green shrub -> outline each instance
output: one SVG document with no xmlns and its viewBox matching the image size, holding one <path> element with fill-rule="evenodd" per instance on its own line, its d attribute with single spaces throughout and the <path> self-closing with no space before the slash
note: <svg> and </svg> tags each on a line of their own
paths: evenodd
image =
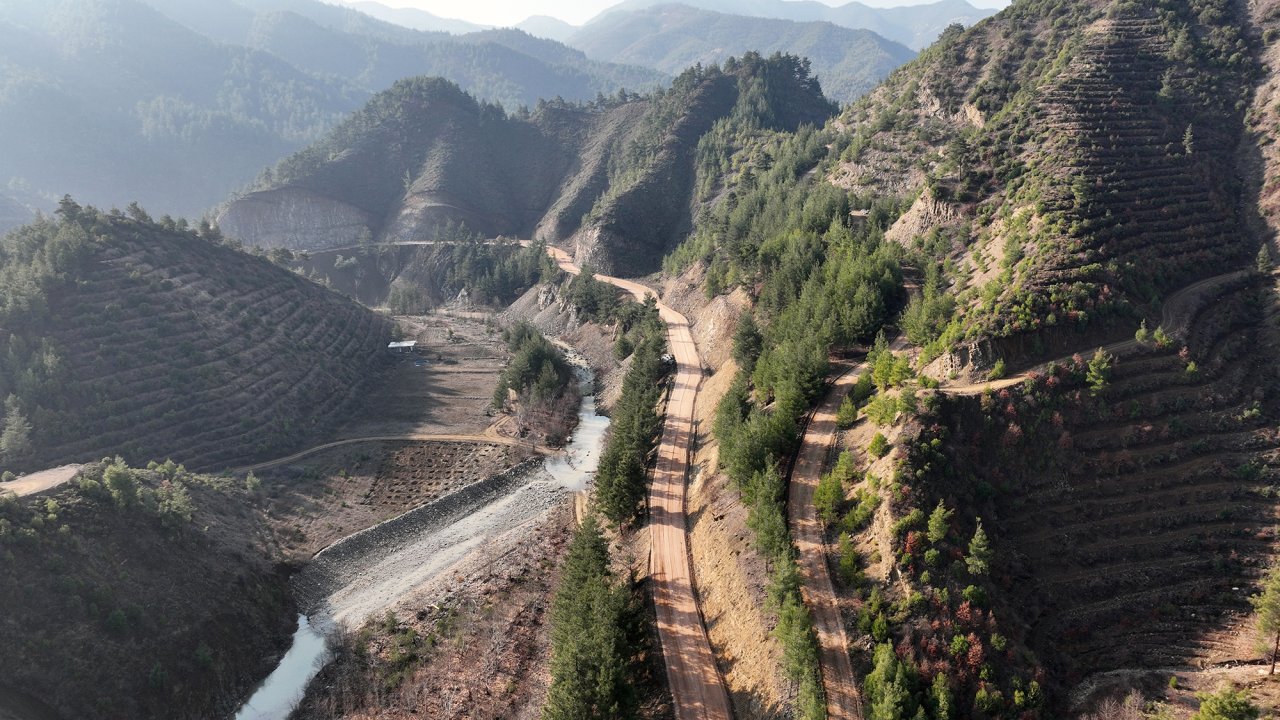
<svg viewBox="0 0 1280 720">
<path fill-rule="evenodd" d="M 877 432 L 870 442 L 868 448 L 868 453 L 875 458 L 883 458 L 888 452 L 890 446 L 885 436 L 881 433 Z"/>
<path fill-rule="evenodd" d="M 1198 712 L 1192 716 L 1192 720 L 1256 720 L 1260 715 L 1260 711 L 1251 701 L 1247 691 L 1234 689 L 1229 686 L 1225 686 L 1213 693 L 1198 693 L 1196 697 L 1200 700 L 1201 704 Z"/>
<path fill-rule="evenodd" d="M 998 359 L 995 363 L 987 375 L 987 380 L 997 380 L 1002 378 L 1006 375 L 1007 369 L 1004 359 Z"/>
</svg>

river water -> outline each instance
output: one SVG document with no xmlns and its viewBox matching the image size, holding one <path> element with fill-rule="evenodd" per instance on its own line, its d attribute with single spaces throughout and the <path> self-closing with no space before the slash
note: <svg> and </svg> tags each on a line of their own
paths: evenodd
<svg viewBox="0 0 1280 720">
<path fill-rule="evenodd" d="M 414 526 L 416 513 L 426 516 L 415 536 L 368 539 L 379 532 L 379 527 L 343 539 L 316 557 L 311 566 L 335 565 L 315 574 L 323 576 L 318 582 L 302 577 L 314 587 L 324 587 L 323 599 L 310 608 L 310 616 L 300 615 L 291 646 L 269 677 L 257 688 L 235 716 L 235 720 L 285 720 L 300 701 L 310 681 L 331 658 L 324 636 L 338 624 L 357 627 L 375 612 L 393 604 L 395 600 L 457 563 L 487 538 L 541 515 L 559 498 L 568 493 L 585 490 L 597 467 L 610 420 L 597 412 L 591 371 L 577 364 L 583 396 L 578 415 L 579 422 L 564 453 L 547 459 L 524 475 L 514 491 L 479 501 L 462 515 L 441 513 L 446 518 L 433 523 L 432 507 L 424 506 L 384 525 Z M 341 546 L 349 541 L 372 549 L 347 552 Z M 350 556 L 328 563 L 327 556 Z M 383 535 L 398 533 L 388 529 Z"/>
</svg>

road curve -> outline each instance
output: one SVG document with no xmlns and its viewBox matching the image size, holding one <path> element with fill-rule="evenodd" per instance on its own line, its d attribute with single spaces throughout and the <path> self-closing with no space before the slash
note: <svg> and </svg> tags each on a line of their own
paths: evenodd
<svg viewBox="0 0 1280 720">
<path fill-rule="evenodd" d="M 337 447 L 354 444 L 373 442 L 388 442 L 403 441 L 480 443 L 502 445 L 529 449 L 543 455 L 554 455 L 556 451 L 518 439 L 493 435 L 437 434 L 404 434 L 406 435 L 379 436 L 352 438 L 335 441 L 312 447 L 285 457 L 229 470 L 233 473 L 255 472 L 295 462 L 311 455 Z"/>
<path fill-rule="evenodd" d="M 650 572 L 653 581 L 658 630 L 677 720 L 724 720 L 732 717 L 732 708 L 715 661 L 695 593 L 686 533 L 685 496 L 696 396 L 702 377 L 702 365 L 685 316 L 659 301 L 657 308 L 668 329 L 668 344 L 677 364 L 674 386 L 667 407 L 649 499 L 651 543 Z M 640 283 L 597 274 L 597 279 L 625 290 L 640 301 L 656 293 Z M 548 246 L 548 252 L 564 272 L 577 275 L 580 271 L 566 252 Z"/>
<path fill-rule="evenodd" d="M 1169 296 L 1161 306 L 1161 325 L 1172 338 L 1182 337 L 1198 309 L 1196 301 L 1198 293 L 1206 288 L 1245 278 L 1254 273 L 1250 270 L 1240 270 L 1215 276 L 1198 281 L 1182 288 Z M 977 395 L 989 390 L 994 391 L 1014 386 L 1024 381 L 1032 372 L 1045 370 L 1051 363 L 1063 364 L 1070 361 L 1073 356 L 1065 356 L 1033 367 L 1021 373 L 998 380 L 972 384 L 944 385 L 939 388 L 940 392 L 956 395 Z M 1101 346 L 1104 351 L 1113 355 L 1122 355 L 1138 348 L 1140 344 L 1133 338 Z M 1086 359 L 1092 355 L 1093 348 L 1088 348 L 1078 354 L 1090 353 Z"/>
<path fill-rule="evenodd" d="M 788 518 L 793 540 L 798 550 L 803 599 L 811 612 L 820 647 L 820 661 L 828 718 L 832 720 L 863 720 L 860 696 L 848 649 L 849 645 L 827 562 L 823 524 L 819 518 L 813 500 L 831 448 L 835 442 L 837 433 L 836 419 L 839 406 L 866 367 L 863 363 L 848 369 L 836 379 L 808 423 L 789 483 Z"/>
</svg>

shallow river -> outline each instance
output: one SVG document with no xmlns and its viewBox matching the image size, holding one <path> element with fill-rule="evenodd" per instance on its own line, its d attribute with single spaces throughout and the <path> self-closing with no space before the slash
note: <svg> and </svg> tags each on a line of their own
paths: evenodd
<svg viewBox="0 0 1280 720">
<path fill-rule="evenodd" d="M 579 377 L 584 393 L 579 411 L 579 422 L 565 452 L 523 472 L 498 481 L 485 491 L 467 493 L 466 489 L 380 525 L 345 538 L 316 556 L 295 584 L 310 615 L 300 615 L 291 646 L 271 675 L 257 688 L 235 716 L 236 720 L 285 720 L 299 702 L 309 682 L 331 658 L 324 636 L 337 622 L 354 628 L 376 613 L 391 607 L 397 600 L 459 562 L 486 539 L 539 516 L 567 493 L 584 490 L 596 469 L 610 419 L 597 413 L 591 372 L 579 367 Z"/>
</svg>

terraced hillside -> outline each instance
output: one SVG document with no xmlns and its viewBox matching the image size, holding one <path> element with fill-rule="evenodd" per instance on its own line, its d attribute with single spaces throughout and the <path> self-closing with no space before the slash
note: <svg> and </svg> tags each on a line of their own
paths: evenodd
<svg viewBox="0 0 1280 720">
<path fill-rule="evenodd" d="M 1247 594 L 1269 562 L 1275 547 L 1276 500 L 1270 486 L 1276 481 L 1278 437 L 1266 419 L 1274 414 L 1274 378 L 1266 360 L 1274 345 L 1258 353 L 1261 288 L 1258 281 L 1211 299 L 1196 319 L 1184 351 L 1174 344 L 1117 362 L 1108 388 L 1096 400 L 1076 406 L 1077 416 L 1065 419 L 1057 445 L 1068 448 L 1058 471 L 1030 476 L 1001 514 L 1006 523 L 999 540 L 1024 553 L 1037 581 L 1014 587 L 1028 613 L 1032 642 L 1046 656 L 1064 659 L 1069 682 L 1087 673 L 1122 667 L 1160 667 L 1247 659 L 1237 644 L 1216 636 L 1248 618 Z"/>
<path fill-rule="evenodd" d="M 1254 254 L 1257 242 L 1242 233 L 1235 156 L 1242 137 L 1244 102 L 1256 70 L 1241 33 L 1239 8 L 1228 2 L 1171 3 L 1061 2 L 1022 2 L 967 33 L 953 33 L 843 119 L 853 134 L 830 178 L 841 186 L 868 192 L 916 195 L 916 203 L 889 235 L 939 260 L 952 258 L 958 310 L 932 354 L 954 351 L 944 371 L 971 365 L 983 370 L 1002 357 L 1014 361 L 1071 348 L 1083 337 L 1101 338 L 1130 333 L 1138 313 L 1149 312 L 1162 296 Z"/>
<path fill-rule="evenodd" d="M 266 261 L 217 244 L 212 232 L 196 233 L 169 222 L 155 223 L 134 206 L 129 215 L 103 213 L 65 201 L 58 220 L 45 220 L 14 232 L 0 246 L 0 271 L 5 279 L 0 324 L 8 333 L 0 379 L 0 396 L 11 396 L 8 426 L 22 420 L 30 426 L 27 442 L 5 448 L 5 465 L 14 469 L 98 458 L 118 452 L 134 462 L 172 457 L 194 468 L 215 467 L 295 448 L 322 435 L 351 408 L 379 369 L 390 333 L 389 321 Z"/>
<path fill-rule="evenodd" d="M 1084 680 L 1116 669 L 1163 683 L 1168 668 L 1216 667 L 1253 659 L 1248 597 L 1275 555 L 1277 456 L 1280 441 L 1269 418 L 1276 417 L 1276 377 L 1268 362 L 1279 346 L 1269 323 L 1276 313 L 1271 277 L 1243 276 L 1201 297 L 1185 338 L 1161 345 L 1151 341 L 1113 362 L 1106 383 L 1089 381 L 1087 356 L 1032 374 L 1023 385 L 973 397 L 952 396 L 932 405 L 910 432 L 901 472 L 912 491 L 891 512 L 903 519 L 913 507 L 927 511 L 940 501 L 960 514 L 961 538 L 973 532 L 973 517 L 980 517 L 997 555 L 988 579 L 960 570 L 945 572 L 924 556 L 909 532 L 895 542 L 909 588 L 931 595 L 929 572 L 978 587 L 904 624 L 899 639 L 921 666 L 943 670 L 970 693 L 981 688 L 964 675 L 964 658 L 937 660 L 936 643 L 950 640 L 939 628 L 979 629 L 980 644 L 1004 678 L 990 687 L 1008 693 L 1034 677 L 1048 694 L 1040 711 L 1053 718 L 1067 709 L 1067 692 Z"/>
<path fill-rule="evenodd" d="M 968 32 L 954 32 L 837 121 L 839 158 L 825 167 L 827 180 L 862 196 L 906 198 L 912 205 L 885 234 L 930 275 L 900 320 L 921 380 L 919 408 L 865 423 L 893 429 L 875 480 L 860 478 L 843 527 L 872 561 L 841 550 L 849 622 L 890 652 L 858 653 L 871 705 L 904 689 L 930 717 L 1065 717 L 1083 682 L 1107 674 L 1121 686 L 1167 687 L 1168 671 L 1256 661 L 1249 598 L 1276 552 L 1277 389 L 1274 278 L 1253 260 L 1265 242 L 1248 189 L 1255 139 L 1245 133 L 1249 95 L 1263 76 L 1255 59 L 1264 33 L 1247 18 L 1245 3 L 1222 0 L 1132 2 L 1025 0 Z M 1073 353 L 1076 357 L 1003 382 L 999 391 L 978 392 L 985 378 Z M 1094 357 L 1095 347 L 1133 337 L 1141 319 L 1160 332 L 1114 346 L 1117 358 Z M 920 672 L 888 682 L 899 662 Z M 941 711 L 942 695 L 955 699 L 958 716 Z M 877 428 L 858 428 L 861 453 Z"/>
<path fill-rule="evenodd" d="M 577 259 L 605 270 L 633 273 L 651 271 L 693 224 L 697 145 L 719 120 L 736 113 L 764 127 L 789 130 L 824 121 L 835 111 L 799 58 L 749 56 L 724 67 L 697 68 L 681 75 L 668 91 L 645 97 L 620 94 L 583 107 L 559 102 L 542 103 L 531 115 L 508 115 L 495 106 L 482 104 L 444 80 L 419 78 L 398 83 L 320 143 L 280 163 L 265 186 L 231 203 L 220 216 L 220 225 L 229 235 L 258 246 L 313 250 L 375 242 L 434 241 L 461 225 L 487 237 L 505 235 L 576 244 Z"/>
</svg>

